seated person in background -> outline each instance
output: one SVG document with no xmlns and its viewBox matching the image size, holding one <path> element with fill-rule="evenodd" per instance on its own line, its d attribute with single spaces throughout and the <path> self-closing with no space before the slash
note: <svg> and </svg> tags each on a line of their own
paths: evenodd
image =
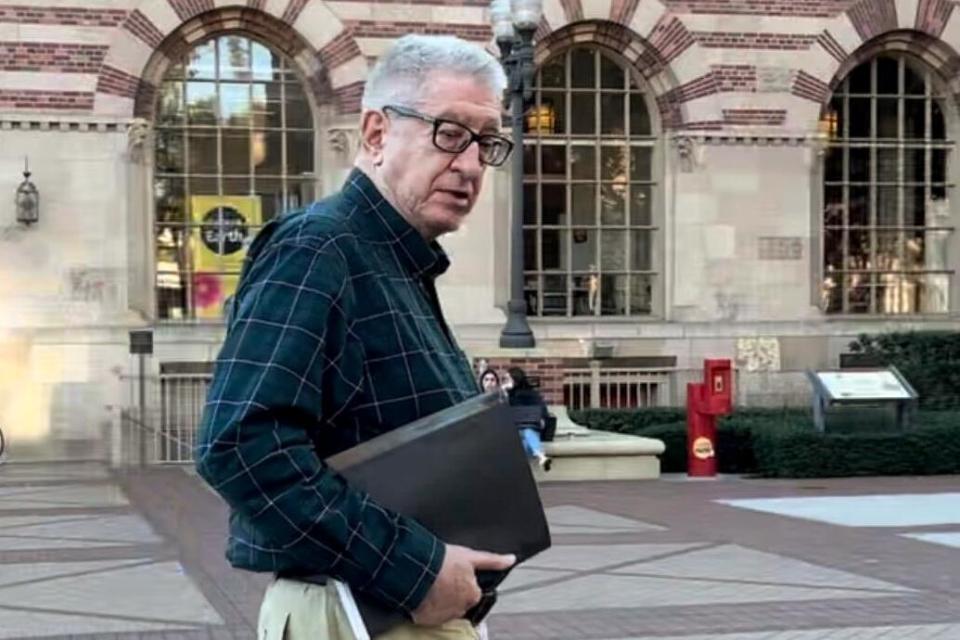
<svg viewBox="0 0 960 640">
<path fill-rule="evenodd" d="M 511 367 L 508 372 L 513 384 L 508 392 L 509 404 L 513 408 L 514 422 L 520 431 L 525 451 L 530 458 L 535 459 L 545 472 L 550 470 L 552 462 L 546 455 L 542 444 L 541 435 L 545 420 L 549 415 L 546 405 L 541 395 L 532 385 L 523 370 L 517 367 Z"/>
</svg>

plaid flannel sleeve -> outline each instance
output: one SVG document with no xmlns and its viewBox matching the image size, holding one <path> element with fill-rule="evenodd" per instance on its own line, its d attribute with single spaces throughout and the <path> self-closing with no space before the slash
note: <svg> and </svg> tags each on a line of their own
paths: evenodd
<svg viewBox="0 0 960 640">
<path fill-rule="evenodd" d="M 444 557 L 444 544 L 419 524 L 380 507 L 325 466 L 317 456 L 308 433 L 311 429 L 332 427 L 317 422 L 333 410 L 324 399 L 333 387 L 358 389 L 362 378 L 362 355 L 348 341 L 350 309 L 354 302 L 348 283 L 345 259 L 333 240 L 318 246 L 287 242 L 274 245 L 255 260 L 244 277 L 228 332 L 217 364 L 203 422 L 197 465 L 200 475 L 275 548 L 294 558 L 306 573 L 327 573 L 409 615 L 421 603 L 436 578 Z"/>
</svg>

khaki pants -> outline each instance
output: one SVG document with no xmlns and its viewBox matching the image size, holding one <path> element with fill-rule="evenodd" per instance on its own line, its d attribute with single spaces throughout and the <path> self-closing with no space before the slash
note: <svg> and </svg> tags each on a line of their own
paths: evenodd
<svg viewBox="0 0 960 640">
<path fill-rule="evenodd" d="M 257 640 L 357 640 L 357 635 L 353 632 L 344 605 L 333 581 L 320 585 L 285 579 L 277 579 L 268 588 L 261 606 L 258 625 Z M 409 623 L 401 625 L 377 637 L 373 640 L 478 640 L 478 631 L 467 620 L 456 620 L 439 627 L 422 627 Z"/>
</svg>

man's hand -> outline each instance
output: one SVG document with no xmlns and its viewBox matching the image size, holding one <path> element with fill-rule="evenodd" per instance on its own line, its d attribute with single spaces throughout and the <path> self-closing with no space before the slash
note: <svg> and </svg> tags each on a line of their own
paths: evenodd
<svg viewBox="0 0 960 640">
<path fill-rule="evenodd" d="M 435 581 L 424 600 L 413 614 L 415 624 L 427 626 L 437 626 L 461 617 L 481 599 L 481 592 L 476 579 L 476 572 L 480 570 L 505 570 L 514 565 L 517 559 L 512 555 L 502 555 L 480 551 L 456 545 L 447 545 L 443 563 Z"/>
</svg>

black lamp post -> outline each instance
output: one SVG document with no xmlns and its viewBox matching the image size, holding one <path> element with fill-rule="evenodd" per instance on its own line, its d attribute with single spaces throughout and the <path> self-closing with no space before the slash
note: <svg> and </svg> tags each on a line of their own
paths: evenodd
<svg viewBox="0 0 960 640">
<path fill-rule="evenodd" d="M 18 186 L 15 197 L 16 216 L 17 222 L 25 226 L 29 226 L 39 221 L 39 192 L 35 185 L 29 179 L 31 175 L 27 162 L 25 160 L 25 169 L 23 173 L 24 179 L 22 183 Z"/>
<path fill-rule="evenodd" d="M 524 262 L 523 249 L 523 128 L 524 105 L 533 96 L 533 83 L 535 74 L 533 37 L 540 21 L 542 9 L 541 0 L 493 0 L 491 7 L 491 21 L 503 64 L 508 78 L 513 139 L 515 147 L 512 163 L 512 206 L 510 243 L 511 247 L 511 288 L 507 321 L 501 333 L 500 346 L 504 348 L 530 348 L 535 346 L 535 339 L 527 321 L 523 279 Z"/>
</svg>

